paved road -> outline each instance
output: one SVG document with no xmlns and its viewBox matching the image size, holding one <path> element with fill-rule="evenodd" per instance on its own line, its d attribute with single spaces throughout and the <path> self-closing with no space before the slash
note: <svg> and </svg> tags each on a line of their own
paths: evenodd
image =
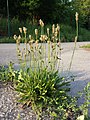
<svg viewBox="0 0 90 120">
<path fill-rule="evenodd" d="M 16 63 L 18 62 L 17 59 L 16 55 L 17 57 L 16 52 L 16 44 L 0 44 L 0 65 L 5 65 L 9 64 L 10 61 L 12 61 Z M 63 47 L 62 53 L 68 54 L 67 55 L 72 53 L 72 50 L 74 46 L 74 43 L 62 43 L 62 49 Z M 78 47 L 84 44 L 87 44 L 87 42 L 78 42 L 77 45 L 76 52 L 79 51 L 77 52 L 84 51 L 82 50 Z M 75 56 L 74 58 L 76 59 Z M 88 43 L 90 43 L 89 41 Z"/>
<path fill-rule="evenodd" d="M 71 74 L 75 75 L 76 76 L 75 79 L 74 84 L 72 84 L 72 93 L 73 95 L 77 93 L 77 91 L 82 90 L 87 83 L 90 82 L 90 51 L 85 50 L 81 48 L 78 47 L 85 44 L 88 44 L 84 42 L 82 43 L 77 43 L 77 46 L 74 56 L 71 68 Z M 70 50 L 68 51 L 63 53 L 62 55 L 63 61 L 63 65 L 65 69 L 64 68 L 64 72 L 66 69 L 66 72 L 69 66 L 72 54 L 72 52 L 70 48 L 74 45 L 71 45 L 74 43 L 70 43 L 69 46 L 67 43 L 67 47 L 68 46 L 67 48 L 66 46 L 66 44 L 64 45 L 63 46 L 66 47 L 67 50 L 68 49 Z"/>
<path fill-rule="evenodd" d="M 80 47 L 80 46 L 85 44 L 90 43 L 90 42 L 78 42 L 77 45 L 76 50 L 75 52 L 73 61 L 71 69 L 71 74 L 75 75 L 76 76 L 75 79 L 74 84 L 71 84 L 71 94 L 74 95 L 78 92 L 77 91 L 83 90 L 83 89 L 88 82 L 90 82 L 90 51 L 87 51 L 81 48 Z M 16 52 L 16 45 L 14 44 L 0 44 L 0 65 L 5 65 L 9 63 L 11 61 L 15 62 L 16 63 L 17 63 Z M 62 56 L 61 57 L 63 62 L 62 62 L 64 73 L 66 72 L 67 74 L 67 70 L 69 66 L 71 58 L 72 52 L 73 46 L 74 48 L 74 43 L 62 43 L 62 48 L 63 48 L 62 52 Z M 80 103 L 84 102 L 83 101 L 83 100 L 84 99 L 80 100 Z"/>
</svg>

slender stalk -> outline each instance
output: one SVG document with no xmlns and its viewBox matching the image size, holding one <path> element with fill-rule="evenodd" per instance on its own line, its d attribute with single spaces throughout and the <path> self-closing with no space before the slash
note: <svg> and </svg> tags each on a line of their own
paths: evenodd
<svg viewBox="0 0 90 120">
<path fill-rule="evenodd" d="M 29 55 L 29 59 L 30 69 L 31 67 L 31 49 Z"/>
<path fill-rule="evenodd" d="M 71 58 L 70 64 L 69 67 L 69 71 L 70 71 L 72 64 L 73 59 L 76 47 L 77 39 L 77 35 L 75 38 L 75 43 L 73 51 Z"/>
<path fill-rule="evenodd" d="M 76 21 L 76 27 L 77 31 L 76 29 L 76 35 L 78 39 L 78 21 Z"/>
<path fill-rule="evenodd" d="M 78 21 L 76 21 L 76 34 L 77 36 L 75 38 L 75 43 L 72 55 L 69 67 L 69 71 L 70 71 L 72 64 L 73 59 L 76 47 L 76 45 L 78 37 Z"/>
<path fill-rule="evenodd" d="M 26 33 L 25 34 L 25 38 L 26 50 L 26 56 L 27 54 L 27 44 Z"/>
<path fill-rule="evenodd" d="M 70 71 L 72 64 L 73 59 L 76 47 L 76 45 L 78 38 L 78 14 L 76 14 L 76 32 L 75 43 L 72 55 L 69 67 L 69 71 Z"/>
<path fill-rule="evenodd" d="M 47 65 L 49 68 L 50 60 L 50 41 L 48 41 L 48 65 Z"/>
<path fill-rule="evenodd" d="M 58 66 L 60 66 L 61 53 L 61 32 L 60 34 L 61 27 L 59 30 L 59 44 L 58 42 L 59 46 L 58 44 L 59 48 L 59 61 Z M 59 70 L 59 67 L 58 68 Z"/>
<path fill-rule="evenodd" d="M 45 41 L 44 49 L 45 59 L 44 58 L 45 61 L 44 63 L 45 65 L 46 68 L 46 43 Z"/>
</svg>

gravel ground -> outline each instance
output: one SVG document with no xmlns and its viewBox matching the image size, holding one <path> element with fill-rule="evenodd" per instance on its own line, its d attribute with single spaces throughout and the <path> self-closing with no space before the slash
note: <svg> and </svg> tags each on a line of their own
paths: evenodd
<svg viewBox="0 0 90 120">
<path fill-rule="evenodd" d="M 34 120 L 36 119 L 34 114 L 30 108 L 24 109 L 22 109 L 21 105 L 16 101 L 17 95 L 15 91 L 14 92 L 10 86 L 10 84 L 6 85 L 1 82 L 0 83 L 0 120 L 17 120 L 17 117 L 19 113 L 21 117 L 21 120 Z M 75 50 L 74 58 L 72 64 L 70 75 L 72 74 L 77 77 L 75 77 L 75 81 L 71 84 L 71 93 L 73 96 L 77 94 L 78 91 L 82 91 L 85 86 L 89 81 L 90 83 L 90 51 L 85 50 L 81 48 L 78 47 L 84 44 L 87 44 L 87 42 L 78 42 L 77 45 L 76 52 Z M 16 45 L 14 44 L 0 44 L 0 65 L 8 65 L 9 62 L 12 61 L 17 65 L 18 61 L 16 58 Z M 73 46 L 74 46 L 74 43 L 62 43 L 62 49 L 63 47 L 62 54 L 61 59 L 62 57 L 63 72 L 64 74 L 68 74 L 68 70 L 71 58 Z M 79 100 L 78 103 L 81 104 L 83 103 L 83 98 Z M 90 43 L 89 41 L 88 43 Z"/>
<path fill-rule="evenodd" d="M 17 95 L 15 91 L 11 88 L 10 84 L 7 85 L 1 82 L 0 83 L 0 120 L 19 120 L 18 117 L 20 115 L 21 120 L 36 120 L 35 116 L 33 112 L 30 108 L 23 109 L 21 103 L 20 105 L 17 101 Z"/>
</svg>

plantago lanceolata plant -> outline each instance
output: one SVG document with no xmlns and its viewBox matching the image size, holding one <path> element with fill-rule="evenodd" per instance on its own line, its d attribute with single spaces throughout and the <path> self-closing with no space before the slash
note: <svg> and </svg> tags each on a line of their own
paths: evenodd
<svg viewBox="0 0 90 120">
<path fill-rule="evenodd" d="M 31 106 L 37 116 L 37 120 L 43 119 L 44 114 L 49 114 L 50 118 L 52 115 L 54 119 L 55 118 L 65 120 L 69 117 L 69 113 L 66 117 L 66 108 L 69 108 L 74 110 L 74 112 L 76 112 L 75 110 L 76 104 L 74 104 L 76 100 L 67 94 L 70 90 L 70 88 L 66 86 L 68 86 L 70 82 L 71 81 L 66 81 L 68 80 L 63 77 L 60 77 L 58 73 L 59 69 L 60 71 L 61 63 L 61 37 L 60 28 L 59 24 L 55 25 L 54 23 L 52 26 L 52 33 L 51 33 L 49 28 L 48 27 L 45 33 L 44 22 L 40 19 L 39 23 L 40 23 L 41 30 L 35 29 L 34 34 L 35 32 L 35 38 L 32 36 L 30 34 L 28 38 L 27 35 L 27 28 L 23 27 L 23 29 L 19 27 L 20 33 L 24 33 L 25 38 L 23 42 L 25 43 L 24 48 L 20 47 L 20 43 L 23 36 L 24 35 L 19 35 L 18 38 L 15 34 L 14 39 L 16 40 L 17 46 L 17 52 L 20 62 L 21 65 L 23 69 L 20 69 L 19 73 L 18 74 L 16 89 L 20 94 L 20 101 L 24 103 L 22 104 L 27 104 L 27 106 Z M 73 51 L 71 60 L 69 68 L 69 72 L 70 71 L 74 54 L 76 48 L 76 44 L 78 37 L 78 13 L 76 13 L 76 30 L 75 45 Z M 41 33 L 39 36 L 39 32 Z"/>
<path fill-rule="evenodd" d="M 72 55 L 70 63 L 69 70 L 70 71 L 72 64 L 73 59 L 76 47 L 76 45 L 78 38 L 78 13 L 76 11 L 75 17 L 76 15 L 75 21 L 76 19 L 76 35 L 74 43 L 75 41 L 75 43 Z"/>
</svg>

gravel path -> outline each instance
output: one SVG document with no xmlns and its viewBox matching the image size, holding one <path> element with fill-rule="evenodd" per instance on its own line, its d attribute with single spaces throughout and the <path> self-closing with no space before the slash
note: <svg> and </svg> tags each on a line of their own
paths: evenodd
<svg viewBox="0 0 90 120">
<path fill-rule="evenodd" d="M 9 84 L 7 85 L 6 85 L 1 82 L 0 83 L 0 120 L 17 120 L 17 119 L 19 113 L 21 117 L 21 120 L 35 120 L 35 116 L 31 109 L 28 109 L 28 108 L 24 110 L 22 109 L 21 105 L 18 104 L 15 99 L 17 96 L 16 92 L 11 89 Z M 87 44 L 87 42 L 79 42 L 78 41 L 77 46 L 74 56 L 73 63 L 72 61 L 71 74 L 73 74 L 75 77 L 76 75 L 74 83 L 71 84 L 71 93 L 72 95 L 76 95 L 77 92 L 83 90 L 83 89 L 88 82 L 90 82 L 90 51 L 87 51 L 81 48 L 78 47 L 85 44 Z M 19 62 L 18 61 L 16 57 L 16 45 L 14 44 L 0 44 L 0 65 L 6 65 L 11 61 L 13 61 L 15 63 Z M 62 49 L 63 47 L 62 54 L 62 59 L 63 69 L 63 73 L 67 74 L 68 73 L 67 71 L 70 63 L 72 52 L 72 48 L 73 50 L 74 43 L 62 43 Z M 79 104 L 82 104 L 83 102 L 83 97 L 79 102 Z M 88 43 L 90 43 L 89 41 Z"/>
<path fill-rule="evenodd" d="M 15 91 L 11 88 L 10 83 L 9 83 L 6 85 L 1 82 L 0 83 L 0 120 L 36 120 L 35 116 L 33 112 L 30 108 L 23 109 L 21 104 L 18 103 L 16 98 L 18 97 Z M 21 119 L 19 119 L 19 114 L 20 116 Z"/>
</svg>

